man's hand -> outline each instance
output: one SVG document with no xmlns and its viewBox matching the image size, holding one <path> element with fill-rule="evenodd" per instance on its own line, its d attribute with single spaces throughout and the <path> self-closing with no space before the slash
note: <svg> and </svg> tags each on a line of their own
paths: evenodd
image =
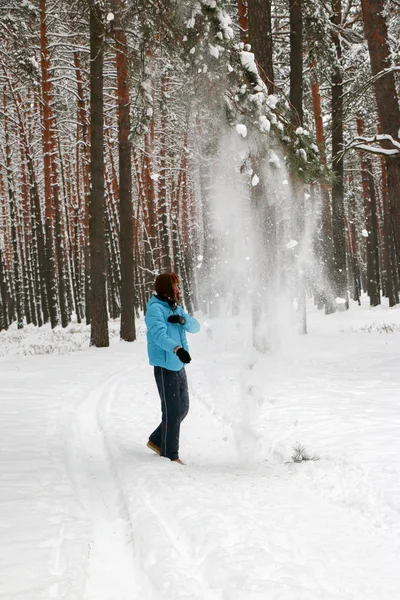
<svg viewBox="0 0 400 600">
<path fill-rule="evenodd" d="M 176 352 L 177 355 L 181 362 L 186 364 L 191 362 L 191 359 L 190 355 L 184 348 L 180 347 Z"/>
<path fill-rule="evenodd" d="M 182 326 L 185 322 L 185 321 L 184 317 L 176 314 L 177 315 L 172 315 L 167 318 L 168 322 L 176 324 L 181 324 Z"/>
</svg>

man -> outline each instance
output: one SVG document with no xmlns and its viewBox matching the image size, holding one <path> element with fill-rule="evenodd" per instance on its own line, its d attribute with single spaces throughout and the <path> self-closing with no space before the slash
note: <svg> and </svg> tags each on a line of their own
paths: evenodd
<svg viewBox="0 0 400 600">
<path fill-rule="evenodd" d="M 155 283 L 155 295 L 149 300 L 146 310 L 145 322 L 147 327 L 147 335 L 148 353 L 150 365 L 154 366 L 154 373 L 161 401 L 162 420 L 160 424 L 150 436 L 147 446 L 158 454 L 178 463 L 183 464 L 179 457 L 179 446 L 180 424 L 187 414 L 189 409 L 189 397 L 187 379 L 184 365 L 191 361 L 185 332 L 196 333 L 200 328 L 199 322 L 193 317 L 184 312 L 178 303 L 180 299 L 179 279 L 175 273 L 164 273 L 157 277 Z"/>
</svg>

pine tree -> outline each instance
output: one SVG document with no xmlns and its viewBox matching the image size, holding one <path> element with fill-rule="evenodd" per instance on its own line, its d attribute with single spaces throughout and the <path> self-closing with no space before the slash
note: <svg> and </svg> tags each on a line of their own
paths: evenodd
<svg viewBox="0 0 400 600">
<path fill-rule="evenodd" d="M 400 262 L 400 122 L 400 110 L 394 75 L 391 65 L 387 26 L 384 15 L 385 5 L 384 0 L 362 0 L 362 6 L 365 34 L 368 46 L 372 73 L 374 77 L 374 87 L 378 113 L 382 133 L 385 137 L 382 142 L 382 147 L 390 151 L 394 146 L 397 151 L 394 156 L 388 157 L 386 164 L 389 201 L 392 225 L 394 233 L 394 240 L 398 262 Z"/>
<path fill-rule="evenodd" d="M 348 307 L 347 296 L 346 236 L 346 230 L 344 204 L 344 160 L 342 152 L 344 147 L 343 132 L 343 79 L 342 48 L 340 34 L 340 30 L 342 23 L 342 11 L 341 0 L 332 0 L 332 21 L 334 26 L 333 39 L 336 51 L 336 59 L 333 67 L 332 82 L 332 164 L 333 172 L 332 195 L 332 218 L 333 240 L 334 272 L 335 292 L 338 297 L 346 300 L 346 304 L 339 305 Z"/>
<path fill-rule="evenodd" d="M 105 246 L 104 162 L 104 111 L 103 88 L 104 25 L 102 10 L 96 1 L 90 4 L 90 55 L 91 59 L 90 80 L 90 104 L 91 108 L 90 119 L 90 183 L 89 222 L 91 285 L 91 344 L 97 347 L 109 346 L 107 307 L 106 301 Z"/>
<path fill-rule="evenodd" d="M 118 87 L 118 133 L 119 155 L 119 199 L 121 271 L 121 339 L 132 341 L 136 340 L 134 307 L 135 303 L 134 272 L 133 208 L 132 201 L 132 173 L 131 162 L 132 150 L 130 140 L 130 100 L 129 77 L 127 54 L 128 49 L 127 40 L 123 25 L 125 2 L 121 0 L 115 0 L 115 33 L 117 58 L 116 63 Z"/>
</svg>

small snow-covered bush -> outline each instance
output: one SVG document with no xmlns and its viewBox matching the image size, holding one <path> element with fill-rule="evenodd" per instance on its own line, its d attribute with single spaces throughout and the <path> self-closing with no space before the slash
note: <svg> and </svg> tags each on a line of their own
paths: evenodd
<svg viewBox="0 0 400 600">
<path fill-rule="evenodd" d="M 319 456 L 309 454 L 308 452 L 302 444 L 296 443 L 296 444 L 293 448 L 292 461 L 296 463 L 299 463 L 305 461 L 317 461 L 319 460 Z"/>
</svg>

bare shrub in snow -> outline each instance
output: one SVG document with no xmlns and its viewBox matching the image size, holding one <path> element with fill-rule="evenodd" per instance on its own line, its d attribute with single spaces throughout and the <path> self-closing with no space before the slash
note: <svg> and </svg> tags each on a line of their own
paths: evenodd
<svg viewBox="0 0 400 600">
<path fill-rule="evenodd" d="M 372 323 L 372 324 L 361 327 L 360 330 L 362 332 L 366 332 L 370 333 L 374 332 L 383 333 L 387 333 L 385 334 L 391 333 L 400 332 L 400 326 L 394 323 L 386 324 L 387 323 L 379 324 Z"/>
<path fill-rule="evenodd" d="M 319 456 L 309 454 L 305 447 L 299 443 L 295 443 L 297 444 L 293 447 L 293 453 L 291 457 L 293 462 L 298 463 L 305 461 L 317 461 L 319 460 Z"/>
</svg>

